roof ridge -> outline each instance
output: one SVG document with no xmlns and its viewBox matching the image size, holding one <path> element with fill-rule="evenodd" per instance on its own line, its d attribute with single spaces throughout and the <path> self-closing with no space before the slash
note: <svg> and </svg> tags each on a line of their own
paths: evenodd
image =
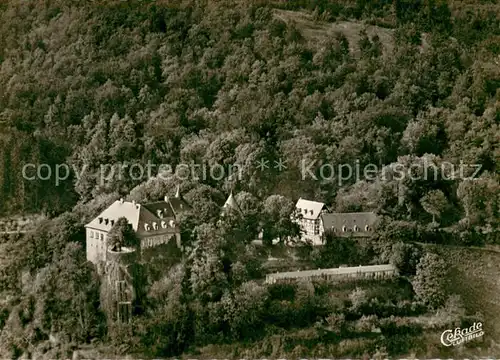
<svg viewBox="0 0 500 360">
<path fill-rule="evenodd" d="M 326 212 L 322 215 L 333 214 L 376 214 L 376 213 L 372 211 L 368 211 L 366 212 Z"/>
</svg>

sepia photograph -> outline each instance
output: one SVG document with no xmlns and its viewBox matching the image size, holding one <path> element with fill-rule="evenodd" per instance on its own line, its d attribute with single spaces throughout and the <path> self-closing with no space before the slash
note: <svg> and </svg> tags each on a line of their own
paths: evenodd
<svg viewBox="0 0 500 360">
<path fill-rule="evenodd" d="M 275 360 L 500 359 L 500 0 L 0 0 L 0 360 Z"/>
</svg>

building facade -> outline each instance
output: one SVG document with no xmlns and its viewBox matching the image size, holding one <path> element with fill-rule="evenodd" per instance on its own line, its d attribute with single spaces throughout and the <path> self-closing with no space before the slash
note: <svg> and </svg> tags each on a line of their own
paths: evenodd
<svg viewBox="0 0 500 360">
<path fill-rule="evenodd" d="M 338 236 L 369 237 L 373 234 L 378 218 L 374 212 L 357 212 L 355 213 L 325 213 L 321 215 L 320 232 L 323 233 L 328 230 L 332 231 Z"/>
<path fill-rule="evenodd" d="M 330 230 L 334 232 L 339 236 L 368 237 L 373 234 L 378 219 L 377 215 L 373 212 L 339 213 L 328 212 L 328 210 L 324 203 L 307 200 L 300 198 L 296 204 L 296 211 L 293 218 L 299 225 L 301 229 L 301 240 L 310 242 L 314 245 L 323 245 L 323 235 L 325 231 Z"/>
<path fill-rule="evenodd" d="M 325 213 L 327 210 L 324 203 L 304 199 L 300 198 L 296 204 L 296 211 L 292 218 L 300 225 L 302 240 L 309 241 L 316 245 L 321 244 L 321 215 Z"/>
<path fill-rule="evenodd" d="M 393 264 L 385 264 L 383 265 L 376 265 L 352 267 L 346 267 L 326 269 L 311 270 L 290 272 L 275 273 L 266 275 L 266 284 L 283 283 L 292 283 L 303 279 L 308 280 L 347 281 L 378 279 L 385 279 L 393 277 L 397 275 L 397 270 Z"/>
<path fill-rule="evenodd" d="M 86 230 L 86 248 L 87 260 L 95 264 L 102 262 L 106 262 L 107 258 L 108 240 L 108 236 L 116 221 L 122 217 L 126 218 L 131 225 L 140 242 L 140 251 L 174 241 L 180 249 L 181 245 L 180 238 L 180 228 L 178 222 L 178 215 L 183 211 L 190 209 L 190 207 L 182 198 L 178 189 L 175 197 L 171 198 L 167 196 L 161 201 L 143 204 L 125 201 L 122 199 L 116 201 L 110 206 L 85 226 Z"/>
</svg>

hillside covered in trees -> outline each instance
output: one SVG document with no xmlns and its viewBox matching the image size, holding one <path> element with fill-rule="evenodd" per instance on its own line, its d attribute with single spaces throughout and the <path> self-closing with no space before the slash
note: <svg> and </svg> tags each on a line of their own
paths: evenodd
<svg viewBox="0 0 500 360">
<path fill-rule="evenodd" d="M 445 3 L 432 1 L 359 2 L 349 6 L 334 2 L 305 2 L 318 23 L 355 18 L 392 28 L 395 46 L 390 53 L 383 53 L 380 38 L 356 33 L 359 43 L 352 45 L 342 33 L 325 34 L 319 43 L 302 35 L 300 24 L 274 15 L 272 8 L 245 2 L 190 2 L 41 1 L 33 2 L 4 2 L 1 8 L 0 124 L 1 128 L 0 211 L 6 214 L 25 212 L 60 214 L 80 202 L 108 193 L 126 194 L 145 181 L 129 171 L 102 184 L 98 175 L 101 164 L 176 164 L 189 161 L 226 164 L 237 163 L 248 169 L 238 184 L 228 184 L 226 180 L 204 182 L 212 188 L 227 191 L 228 187 L 249 191 L 260 197 L 274 192 L 293 197 L 307 194 L 333 203 L 338 187 L 337 181 L 300 181 L 300 158 L 331 164 L 387 165 L 432 153 L 441 161 L 482 165 L 483 188 L 494 191 L 490 180 L 498 171 L 498 106 L 497 89 L 500 84 L 498 18 L 486 6 L 449 8 Z M 287 171 L 272 174 L 257 171 L 252 162 L 263 157 L 288 161 Z M 72 176 L 56 185 L 54 175 L 56 164 L 69 164 Z M 37 177 L 32 167 L 23 174 L 25 164 L 49 164 L 53 175 L 46 181 L 47 167 Z M 292 2 L 286 6 L 298 10 L 301 4 Z M 353 47 L 361 49 L 355 56 L 347 50 Z"/>
<path fill-rule="evenodd" d="M 52 219 L 40 221 L 34 233 L 0 238 L 0 355 L 31 353 L 35 344 L 63 342 L 65 351 L 94 341 L 117 350 L 127 338 L 128 350 L 158 356 L 172 356 L 210 344 L 262 341 L 254 354 L 270 355 L 275 346 L 299 351 L 318 322 L 318 343 L 357 333 L 345 323 L 360 320 L 359 327 L 372 329 L 371 316 L 416 316 L 443 305 L 449 312 L 460 307 L 443 295 L 436 306 L 413 301 L 419 294 L 400 293 L 394 305 L 386 295 L 394 295 L 402 284 L 385 284 L 368 294 L 356 289 L 344 298 L 348 307 L 334 301 L 323 306 L 327 290 L 304 283 L 293 289 L 269 289 L 255 281 L 263 271 L 253 248 L 248 246 L 262 226 L 271 237 L 286 237 L 294 230 L 287 221 L 298 197 L 323 201 L 338 211 L 375 211 L 385 218 L 379 238 L 387 245 L 359 250 L 355 258 L 377 262 L 389 260 L 388 250 L 394 246 L 411 276 L 416 276 L 415 248 L 399 244 L 400 240 L 468 245 L 499 244 L 500 198 L 500 7 L 493 2 L 425 0 L 330 1 L 312 0 L 282 2 L 220 1 L 159 1 L 43 0 L 35 1 L 5 1 L 0 4 L 0 215 L 43 214 Z M 94 269 L 85 261 L 83 225 L 120 196 L 135 201 L 154 201 L 174 192 L 177 184 L 194 210 L 182 220 L 184 244 L 201 244 L 192 255 L 164 273 L 150 268 L 147 301 L 139 305 L 132 330 L 107 323 L 99 300 L 101 285 Z M 242 176 L 180 178 L 159 173 L 157 166 L 149 177 L 129 170 L 133 164 L 177 164 L 239 165 Z M 392 322 L 377 324 L 389 339 L 356 348 L 355 340 L 337 356 L 358 356 L 385 348 L 393 355 L 428 350 L 408 341 L 415 334 L 408 323 L 397 323 L 409 331 L 403 341 L 391 340 Z M 324 176 L 325 163 L 337 170 L 342 165 L 376 168 L 374 179 Z M 218 222 L 222 204 L 231 190 L 236 194 L 245 217 Z M 260 169 L 255 165 L 261 160 L 283 162 L 287 167 Z M 429 177 L 397 179 L 398 168 Z M 53 175 L 63 164 L 71 171 L 58 183 Z M 129 167 L 119 176 L 102 173 L 116 165 Z M 308 164 L 308 178 L 302 178 L 303 160 Z M 332 259 L 321 254 L 317 256 L 322 262 Z M 301 308 L 297 324 L 292 319 Z M 248 328 L 263 329 L 250 334 Z"/>
</svg>

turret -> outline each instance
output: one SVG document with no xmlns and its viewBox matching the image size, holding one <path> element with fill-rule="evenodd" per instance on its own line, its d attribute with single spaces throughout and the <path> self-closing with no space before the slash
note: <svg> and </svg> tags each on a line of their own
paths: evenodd
<svg viewBox="0 0 500 360">
<path fill-rule="evenodd" d="M 241 210 L 236 201 L 233 195 L 232 190 L 231 192 L 225 203 L 223 207 L 223 214 L 225 211 L 229 211 L 230 209 L 238 212 L 241 213 Z"/>
</svg>

